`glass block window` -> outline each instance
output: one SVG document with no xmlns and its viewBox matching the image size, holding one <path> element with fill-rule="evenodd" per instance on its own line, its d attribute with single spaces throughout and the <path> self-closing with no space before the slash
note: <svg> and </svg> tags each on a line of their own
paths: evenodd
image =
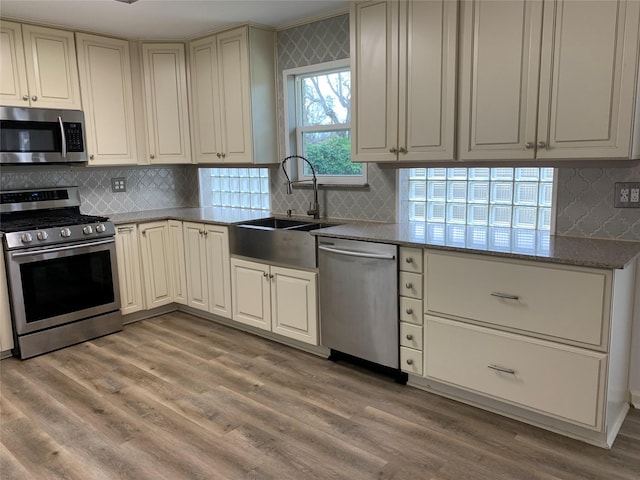
<svg viewBox="0 0 640 480">
<path fill-rule="evenodd" d="M 206 206 L 247 208 L 265 210 L 269 210 L 269 172 L 267 168 L 207 168 L 200 169 L 201 183 L 201 205 Z"/>
<path fill-rule="evenodd" d="M 498 227 L 512 227 L 546 231 L 550 231 L 554 168 L 500 168 L 419 168 L 409 169 L 408 180 L 408 220 L 415 221 L 442 223 L 449 225 L 464 225 Z"/>
</svg>

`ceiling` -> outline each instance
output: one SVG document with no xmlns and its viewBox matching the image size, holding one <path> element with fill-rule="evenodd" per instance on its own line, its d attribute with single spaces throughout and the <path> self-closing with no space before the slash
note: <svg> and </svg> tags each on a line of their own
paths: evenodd
<svg viewBox="0 0 640 480">
<path fill-rule="evenodd" d="M 321 17 L 348 9 L 349 2 L 345 0 L 138 0 L 132 4 L 111 0 L 0 0 L 0 13 L 2 17 L 66 27 L 79 30 L 133 39 L 183 40 L 243 23 L 259 24 L 280 28 L 293 25 L 302 21 Z"/>
</svg>

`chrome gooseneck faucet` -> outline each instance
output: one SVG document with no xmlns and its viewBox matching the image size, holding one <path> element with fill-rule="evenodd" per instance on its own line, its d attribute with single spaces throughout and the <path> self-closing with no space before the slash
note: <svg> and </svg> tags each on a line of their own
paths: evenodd
<svg viewBox="0 0 640 480">
<path fill-rule="evenodd" d="M 317 179 L 314 167 L 309 160 L 302 156 L 298 155 L 292 155 L 285 158 L 282 162 L 282 168 L 286 178 L 287 178 L 287 194 L 292 194 L 292 185 L 303 183 L 312 182 L 313 186 L 314 198 L 309 210 L 307 211 L 307 215 L 313 216 L 314 220 L 319 218 L 319 208 L 317 184 Z M 312 180 L 307 180 L 291 181 L 287 173 L 285 166 L 286 162 L 293 158 L 298 158 L 304 160 L 308 164 L 311 169 L 313 177 Z"/>
</svg>

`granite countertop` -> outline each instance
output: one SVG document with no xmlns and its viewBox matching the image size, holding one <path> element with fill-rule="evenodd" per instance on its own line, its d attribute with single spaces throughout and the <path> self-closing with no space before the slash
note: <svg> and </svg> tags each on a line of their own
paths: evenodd
<svg viewBox="0 0 640 480">
<path fill-rule="evenodd" d="M 640 242 L 558 236 L 544 232 L 527 229 L 439 224 L 426 224 L 421 222 L 389 223 L 366 222 L 327 218 L 316 220 L 306 217 L 291 217 L 299 220 L 335 223 L 340 225 L 311 231 L 311 235 L 394 244 L 404 246 L 454 251 L 569 265 L 610 269 L 620 269 L 640 255 Z M 216 207 L 197 208 L 175 208 L 113 214 L 108 216 L 116 226 L 127 223 L 137 223 L 169 219 L 226 225 L 273 216 L 286 219 L 284 215 L 272 214 L 263 210 Z"/>
</svg>

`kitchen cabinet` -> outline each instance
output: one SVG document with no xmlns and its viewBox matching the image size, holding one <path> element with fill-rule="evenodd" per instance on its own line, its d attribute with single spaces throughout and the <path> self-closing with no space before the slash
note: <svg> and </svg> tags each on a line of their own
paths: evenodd
<svg viewBox="0 0 640 480">
<path fill-rule="evenodd" d="M 76 39 L 81 90 L 85 117 L 87 149 L 89 165 L 118 165 L 137 164 L 136 135 L 129 42 L 123 40 L 78 33 Z"/>
<path fill-rule="evenodd" d="M 172 273 L 168 254 L 170 253 L 169 245 L 168 222 L 164 221 L 139 224 L 139 237 L 144 291 L 147 309 L 153 308 L 173 303 L 174 299 L 172 285 Z"/>
<path fill-rule="evenodd" d="M 0 76 L 0 104 L 8 106 L 49 108 L 82 109 L 73 32 L 3 21 L 2 20 L 0 34 Z"/>
<path fill-rule="evenodd" d="M 314 345 L 318 345 L 317 316 L 317 273 L 275 266 L 236 258 L 231 258 L 231 269 L 233 300 L 233 320 L 238 322 Z"/>
<path fill-rule="evenodd" d="M 243 27 L 190 42 L 189 46 L 191 81 L 191 105 L 194 160 L 199 163 L 277 163 L 277 131 L 275 93 L 275 32 L 254 27 Z"/>
<path fill-rule="evenodd" d="M 186 271 L 187 305 L 202 310 L 227 318 L 231 318 L 231 282 L 228 228 L 224 226 L 213 225 L 190 222 L 184 222 L 183 227 Z"/>
<path fill-rule="evenodd" d="M 184 43 L 142 43 L 142 57 L 145 97 L 145 106 L 147 133 L 148 151 L 150 163 L 157 164 L 191 163 L 191 159 L 185 54 Z"/>
<path fill-rule="evenodd" d="M 457 2 L 441 0 L 421 1 L 373 1 L 351 4 L 351 21 L 352 118 L 351 127 L 353 161 L 364 162 L 454 160 L 454 150 L 457 29 Z"/>
<path fill-rule="evenodd" d="M 4 255 L 0 255 L 0 353 L 8 351 L 14 347 L 12 326 L 9 295 L 5 267 Z"/>
<path fill-rule="evenodd" d="M 404 370 L 424 379 L 409 383 L 602 446 L 611 446 L 628 410 L 628 381 L 635 270 L 635 262 L 620 270 L 611 270 L 529 262 L 515 259 L 497 259 L 480 255 L 434 251 L 426 249 L 424 257 L 423 277 L 423 358 L 422 373 Z M 419 348 L 401 344 L 401 358 L 403 349 L 413 354 Z"/>
<path fill-rule="evenodd" d="M 144 309 L 144 302 L 142 284 L 141 266 L 138 235 L 138 226 L 135 224 L 117 225 L 115 238 L 116 244 L 116 252 L 121 303 L 121 311 L 124 316 Z"/>
<path fill-rule="evenodd" d="M 627 159 L 631 157 L 635 137 L 635 156 L 639 155 L 640 125 L 638 71 L 638 44 L 640 5 L 637 1 L 546 1 L 542 2 L 473 0 L 461 2 L 460 26 L 461 30 L 458 155 L 461 160 L 494 160 Z"/>
<path fill-rule="evenodd" d="M 400 367 L 402 371 L 414 374 L 423 375 L 423 292 L 422 286 L 423 280 L 423 261 L 422 249 L 402 247 L 399 250 L 399 262 L 400 278 L 399 282 L 400 332 Z"/>
<path fill-rule="evenodd" d="M 172 280 L 172 290 L 174 301 L 180 304 L 187 304 L 187 300 L 188 296 L 187 292 L 186 273 L 185 254 L 183 228 L 183 222 L 175 220 L 168 220 L 168 253 L 167 260 L 169 263 L 170 276 Z"/>
</svg>

